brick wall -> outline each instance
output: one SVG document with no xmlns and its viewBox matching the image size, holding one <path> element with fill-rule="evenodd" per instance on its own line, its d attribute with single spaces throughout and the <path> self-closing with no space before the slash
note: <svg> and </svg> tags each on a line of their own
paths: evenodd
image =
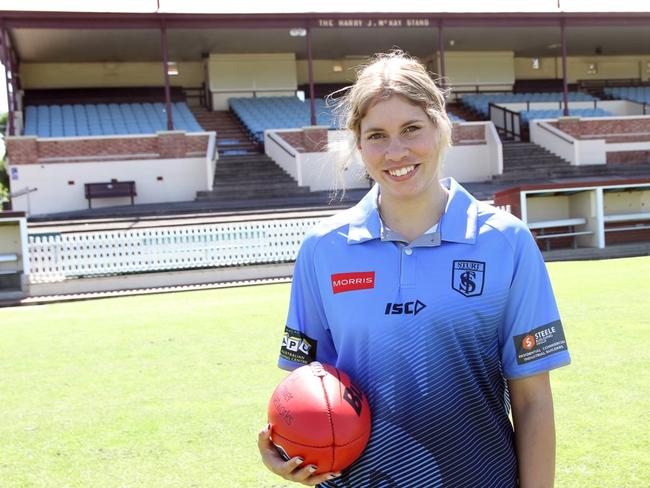
<svg viewBox="0 0 650 488">
<path fill-rule="evenodd" d="M 7 137 L 7 151 L 10 163 L 14 165 L 23 164 L 30 164 L 86 161 L 95 159 L 112 160 L 137 159 L 141 157 L 163 159 L 182 158 L 193 152 L 195 157 L 197 152 L 206 153 L 207 147 L 208 135 L 194 136 L 188 136 L 183 132 L 173 131 L 135 137 L 107 137 L 55 139 L 38 139 L 34 137 Z"/>
<path fill-rule="evenodd" d="M 624 163 L 629 164 L 636 163 L 641 164 L 646 163 L 650 163 L 650 151 L 625 151 L 621 152 L 606 152 L 606 158 L 607 163 Z"/>
<path fill-rule="evenodd" d="M 10 164 L 29 164 L 38 162 L 38 152 L 37 137 L 7 137 L 6 149 Z"/>
<path fill-rule="evenodd" d="M 582 120 L 578 118 L 572 118 L 549 123 L 562 131 L 578 139 L 586 139 L 603 138 L 608 142 L 640 142 L 650 140 L 650 117 L 628 119 L 592 120 Z"/>
<path fill-rule="evenodd" d="M 279 136 L 293 147 L 296 151 L 301 153 L 326 152 L 328 143 L 328 129 L 319 127 L 311 127 L 300 130 L 275 133 Z"/>
<path fill-rule="evenodd" d="M 207 153 L 209 136 L 206 134 L 202 134 L 200 135 L 194 135 L 186 137 L 186 150 L 188 154 L 195 153 L 201 153 L 204 155 Z"/>
<path fill-rule="evenodd" d="M 279 132 L 275 133 L 280 137 L 297 151 L 301 153 L 306 152 L 303 143 L 303 138 L 302 131 L 293 131 L 289 132 Z"/>
<path fill-rule="evenodd" d="M 485 125 L 471 125 L 453 124 L 452 137 L 452 141 L 453 145 L 476 144 L 486 143 Z"/>
</svg>

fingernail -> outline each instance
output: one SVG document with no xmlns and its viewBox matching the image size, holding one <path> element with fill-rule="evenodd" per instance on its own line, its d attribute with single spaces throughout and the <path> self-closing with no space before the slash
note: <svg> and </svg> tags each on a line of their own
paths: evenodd
<svg viewBox="0 0 650 488">
<path fill-rule="evenodd" d="M 296 457 L 295 459 L 294 457 L 294 462 L 296 462 L 296 464 L 302 464 L 304 460 L 302 458 L 298 457 Z"/>
<path fill-rule="evenodd" d="M 271 430 L 271 425 L 269 422 L 266 427 L 266 430 L 269 431 Z"/>
<path fill-rule="evenodd" d="M 309 466 L 309 468 L 308 468 L 310 472 L 315 472 L 318 468 L 315 466 Z"/>
<path fill-rule="evenodd" d="M 340 473 L 336 473 L 335 475 L 334 473 L 329 475 L 329 479 L 332 479 L 337 477 L 340 476 Z"/>
</svg>

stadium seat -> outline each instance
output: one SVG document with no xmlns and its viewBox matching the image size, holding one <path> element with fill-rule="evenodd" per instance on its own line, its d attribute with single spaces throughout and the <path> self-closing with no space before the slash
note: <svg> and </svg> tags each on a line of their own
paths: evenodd
<svg viewBox="0 0 650 488">
<path fill-rule="evenodd" d="M 79 104 L 26 106 L 25 113 L 24 135 L 30 135 L 42 138 L 53 137 L 74 137 L 136 134 L 150 134 L 167 129 L 167 119 L 163 103 L 119 103 L 110 104 Z M 176 129 L 191 132 L 204 132 L 185 102 L 176 102 L 172 107 L 173 118 Z"/>
<path fill-rule="evenodd" d="M 559 110 L 540 110 L 520 111 L 521 123 L 528 123 L 532 120 L 541 119 L 556 119 L 563 116 L 563 110 L 557 109 Z M 569 109 L 569 115 L 583 117 L 603 117 L 612 116 L 612 114 L 600 108 L 594 109 Z"/>
<path fill-rule="evenodd" d="M 258 142 L 263 142 L 263 135 L 265 130 L 273 129 L 300 128 L 311 124 L 311 104 L 309 99 L 302 101 L 296 97 L 259 97 L 255 98 L 229 98 L 229 105 L 232 111 Z M 317 124 L 329 127 L 334 127 L 334 120 L 330 110 L 324 99 L 315 99 Z"/>
<path fill-rule="evenodd" d="M 504 94 L 484 95 L 480 94 L 474 95 L 463 95 L 462 102 L 474 111 L 486 118 L 489 116 L 489 103 L 497 104 L 502 103 L 524 103 L 529 102 L 533 103 L 552 102 L 561 102 L 563 99 L 563 92 L 549 92 L 547 93 L 522 93 Z M 568 92 L 568 101 L 591 101 L 598 99 L 587 93 L 579 92 Z"/>
<path fill-rule="evenodd" d="M 650 103 L 650 87 L 646 86 L 629 86 L 625 87 L 610 87 L 603 89 L 604 93 L 614 98 L 625 99 L 641 103 Z"/>
</svg>

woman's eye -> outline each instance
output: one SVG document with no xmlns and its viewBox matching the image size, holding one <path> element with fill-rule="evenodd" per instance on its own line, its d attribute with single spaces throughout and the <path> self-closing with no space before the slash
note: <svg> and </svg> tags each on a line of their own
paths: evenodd
<svg viewBox="0 0 650 488">
<path fill-rule="evenodd" d="M 379 133 L 374 133 L 367 136 L 368 141 L 369 140 L 377 140 L 382 138 L 383 136 L 383 134 Z"/>
<path fill-rule="evenodd" d="M 418 126 L 407 126 L 405 130 L 406 133 L 411 133 L 415 132 L 421 128 Z"/>
</svg>

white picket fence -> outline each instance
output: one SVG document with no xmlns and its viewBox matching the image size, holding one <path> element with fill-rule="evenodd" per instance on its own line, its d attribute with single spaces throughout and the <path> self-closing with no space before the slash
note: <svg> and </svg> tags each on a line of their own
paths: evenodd
<svg viewBox="0 0 650 488">
<path fill-rule="evenodd" d="M 149 229 L 40 235 L 31 233 L 28 238 L 30 265 L 30 282 L 35 283 L 54 282 L 76 277 L 228 266 L 290 262 L 295 260 L 301 242 L 306 232 L 318 222 L 320 218 L 293 219 L 206 225 L 169 227 Z"/>
<path fill-rule="evenodd" d="M 56 234 L 29 234 L 28 239 L 30 262 L 30 283 L 50 283 L 77 277 L 111 275 L 131 273 L 258 264 L 284 263 L 294 261 L 304 234 L 323 217 L 313 218 L 289 219 L 205 225 L 166 227 L 148 229 Z"/>
</svg>

